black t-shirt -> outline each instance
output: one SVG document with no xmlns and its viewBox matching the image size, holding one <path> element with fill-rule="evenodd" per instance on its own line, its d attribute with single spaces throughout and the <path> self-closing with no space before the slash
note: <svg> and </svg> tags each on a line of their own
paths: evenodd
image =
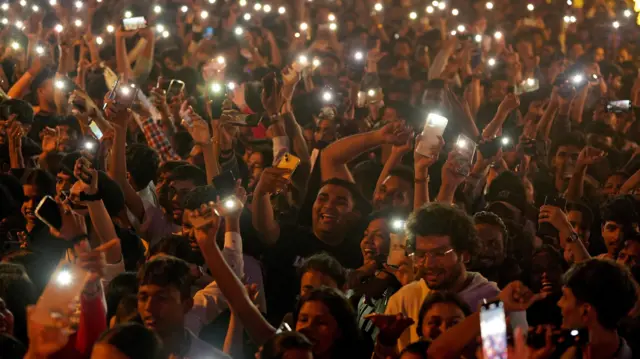
<svg viewBox="0 0 640 359">
<path fill-rule="evenodd" d="M 267 312 L 269 321 L 275 325 L 279 324 L 285 314 L 293 309 L 296 297 L 299 292 L 299 279 L 297 271 L 304 259 L 314 254 L 325 252 L 333 256 L 346 268 L 354 269 L 359 267 L 362 262 L 359 237 L 349 236 L 337 246 L 328 245 L 316 237 L 310 229 L 302 227 L 282 226 L 279 240 L 271 247 L 266 249 L 263 258 L 263 263 L 265 270 L 265 284 L 267 303 Z"/>
<path fill-rule="evenodd" d="M 37 143 L 41 143 L 40 136 L 40 132 L 46 127 L 55 128 L 59 121 L 59 117 L 53 114 L 43 112 L 39 112 L 34 116 L 34 120 L 30 130 L 27 136 Z"/>
</svg>

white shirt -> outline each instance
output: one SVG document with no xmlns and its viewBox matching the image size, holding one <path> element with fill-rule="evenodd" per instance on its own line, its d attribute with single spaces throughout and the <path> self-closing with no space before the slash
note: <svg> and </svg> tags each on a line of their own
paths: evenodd
<svg viewBox="0 0 640 359">
<path fill-rule="evenodd" d="M 231 357 L 223 352 L 217 349 L 205 342 L 200 339 L 191 332 L 187 330 L 190 336 L 190 341 L 191 341 L 188 353 L 181 359 L 231 359 Z"/>
</svg>

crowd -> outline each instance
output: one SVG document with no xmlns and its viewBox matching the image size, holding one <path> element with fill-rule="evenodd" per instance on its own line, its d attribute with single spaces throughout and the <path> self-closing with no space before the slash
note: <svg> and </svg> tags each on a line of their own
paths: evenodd
<svg viewBox="0 0 640 359">
<path fill-rule="evenodd" d="M 619 0 L 446 0 L 250 0 L 2 0 L 0 14 L 0 358 L 145 358 L 378 359 L 453 358 L 632 358 L 640 356 L 640 42 L 640 4 Z"/>
</svg>

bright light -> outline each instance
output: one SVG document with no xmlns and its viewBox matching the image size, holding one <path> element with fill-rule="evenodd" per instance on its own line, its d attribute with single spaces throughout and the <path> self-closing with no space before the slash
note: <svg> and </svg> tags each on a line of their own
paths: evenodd
<svg viewBox="0 0 640 359">
<path fill-rule="evenodd" d="M 535 79 L 533 78 L 528 78 L 526 81 L 527 85 L 530 86 L 534 86 L 535 84 Z"/>
<path fill-rule="evenodd" d="M 307 56 L 303 55 L 300 55 L 298 58 L 298 63 L 300 63 L 302 65 L 306 65 L 308 64 L 308 60 Z"/>
<path fill-rule="evenodd" d="M 61 270 L 58 274 L 56 278 L 56 281 L 58 285 L 62 286 L 66 286 L 71 284 L 73 279 L 73 277 L 69 271 L 67 270 Z"/>
<path fill-rule="evenodd" d="M 36 46 L 35 50 L 38 55 L 43 55 L 45 51 L 43 47 L 41 46 Z"/>
<path fill-rule="evenodd" d="M 491 2 L 487 2 L 485 6 L 487 8 L 485 9 L 492 10 L 494 6 L 495 5 Z"/>
<path fill-rule="evenodd" d="M 573 4 L 572 0 L 567 0 L 567 5 L 572 6 Z"/>
<path fill-rule="evenodd" d="M 492 67 L 496 65 L 496 61 L 495 58 L 489 58 L 487 62 L 490 67 Z"/>
<path fill-rule="evenodd" d="M 243 18 L 245 21 L 249 21 L 251 18 L 251 14 L 249 13 L 245 13 L 243 17 Z"/>
<path fill-rule="evenodd" d="M 7 11 L 9 9 L 9 5 L 8 3 L 4 3 L 0 6 L 3 11 Z"/>
<path fill-rule="evenodd" d="M 27 1 L 23 0 L 20 0 L 19 4 L 23 7 L 27 6 Z"/>
<path fill-rule="evenodd" d="M 39 11 L 39 7 L 37 5 L 33 5 L 31 8 L 33 12 L 37 12 Z"/>
<path fill-rule="evenodd" d="M 241 7 L 245 7 L 247 5 L 247 1 L 245 0 L 240 0 L 239 3 L 239 4 Z"/>
<path fill-rule="evenodd" d="M 570 23 L 570 17 L 567 15 L 565 15 L 563 19 L 565 23 Z"/>
<path fill-rule="evenodd" d="M 270 5 L 269 4 L 265 4 L 263 7 L 263 11 L 266 13 L 270 13 L 272 9 Z"/>
<path fill-rule="evenodd" d="M 335 23 L 330 23 L 329 26 L 330 30 L 335 31 L 337 30 L 337 24 Z"/>
<path fill-rule="evenodd" d="M 74 25 L 77 27 L 81 27 L 83 25 L 82 20 L 78 19 L 77 18 L 74 22 Z"/>
<path fill-rule="evenodd" d="M 186 13 L 188 12 L 188 8 L 186 5 L 181 7 L 181 11 L 182 13 Z"/>
<path fill-rule="evenodd" d="M 503 35 L 500 31 L 496 31 L 494 34 L 494 38 L 497 40 L 501 39 L 503 36 Z"/>
<path fill-rule="evenodd" d="M 572 77 L 572 82 L 575 84 L 579 84 L 583 82 L 584 80 L 584 76 L 581 74 L 577 74 Z"/>
<path fill-rule="evenodd" d="M 159 5 L 155 5 L 153 9 L 154 13 L 159 14 L 162 12 L 162 7 Z"/>
<path fill-rule="evenodd" d="M 336 18 L 334 14 L 332 13 L 328 15 L 328 21 L 333 22 L 337 19 Z"/>
<path fill-rule="evenodd" d="M 77 1 L 75 2 L 75 6 L 77 9 L 81 9 L 83 6 L 83 2 L 81 1 Z"/>
<path fill-rule="evenodd" d="M 570 19 L 571 23 L 576 23 L 577 20 L 575 16 L 571 15 L 573 16 L 570 16 Z"/>
<path fill-rule="evenodd" d="M 405 221 L 399 219 L 395 219 L 392 223 L 392 225 L 395 230 L 399 230 L 403 229 L 405 225 Z"/>
<path fill-rule="evenodd" d="M 308 28 L 308 24 L 306 22 L 302 22 L 304 23 L 301 23 L 299 27 L 301 31 L 306 31 Z"/>
<path fill-rule="evenodd" d="M 7 25 L 9 22 L 7 18 L 2 18 L 1 23 L 5 25 Z"/>
<path fill-rule="evenodd" d="M 502 145 L 505 146 L 509 144 L 510 143 L 510 139 L 507 137 L 502 137 L 501 140 Z"/>
<path fill-rule="evenodd" d="M 425 10 L 426 10 L 426 12 L 430 14 L 434 12 L 434 8 L 431 6 L 427 6 Z"/>
<path fill-rule="evenodd" d="M 575 329 L 574 329 L 570 331 L 570 334 L 573 336 L 577 336 L 579 335 L 579 331 Z"/>
<path fill-rule="evenodd" d="M 364 57 L 363 53 L 360 51 L 356 51 L 354 55 L 354 59 L 358 61 L 361 61 Z"/>
<path fill-rule="evenodd" d="M 99 36 L 96 37 L 96 42 L 98 45 L 102 45 L 104 42 L 103 38 Z"/>
<path fill-rule="evenodd" d="M 65 87 L 65 82 L 61 80 L 56 80 L 54 83 L 55 88 L 60 89 L 64 89 Z"/>
<path fill-rule="evenodd" d="M 456 36 L 457 32 L 456 30 L 452 30 L 450 33 L 451 36 Z"/>
<path fill-rule="evenodd" d="M 209 15 L 208 11 L 204 10 L 202 12 L 201 10 L 200 17 L 203 19 L 207 19 Z"/>
<path fill-rule="evenodd" d="M 49 0 L 49 4 L 52 6 L 55 6 L 57 3 L 57 1 L 55 0 Z"/>
<path fill-rule="evenodd" d="M 233 82 L 229 82 L 227 85 L 227 87 L 228 89 L 233 91 L 236 87 L 236 84 Z"/>
<path fill-rule="evenodd" d="M 456 144 L 456 146 L 462 148 L 466 148 L 467 144 L 467 141 L 463 139 L 459 139 Z"/>
<path fill-rule="evenodd" d="M 242 27 L 238 26 L 237 26 L 234 31 L 235 34 L 239 36 L 243 34 L 244 31 Z"/>
<path fill-rule="evenodd" d="M 107 25 L 106 29 L 108 33 L 113 33 L 115 31 L 115 27 L 112 25 Z"/>
<path fill-rule="evenodd" d="M 85 149 L 92 150 L 94 147 L 94 143 L 92 142 L 87 141 L 84 145 Z"/>
<path fill-rule="evenodd" d="M 20 49 L 20 44 L 18 42 L 14 41 L 11 44 L 12 49 L 16 50 Z"/>
<path fill-rule="evenodd" d="M 412 21 L 413 20 L 417 19 L 417 13 L 414 11 L 412 11 L 411 13 L 410 11 L 409 17 Z"/>
<path fill-rule="evenodd" d="M 438 7 L 439 10 L 444 10 L 446 7 L 446 3 L 444 2 L 440 2 L 437 7 Z"/>
<path fill-rule="evenodd" d="M 623 13 L 626 18 L 627 16 L 627 18 L 632 16 L 633 12 L 631 10 L 627 9 L 626 8 Z"/>
<path fill-rule="evenodd" d="M 299 38 L 300 37 L 300 33 L 298 32 L 297 31 L 294 35 L 295 38 Z"/>
<path fill-rule="evenodd" d="M 131 11 L 125 11 L 124 16 L 126 18 L 131 18 L 133 15 Z"/>
<path fill-rule="evenodd" d="M 215 4 L 216 0 L 208 0 L 210 4 Z"/>
<path fill-rule="evenodd" d="M 376 3 L 374 6 L 374 10 L 378 12 L 381 12 L 383 9 L 383 5 L 380 3 Z"/>
<path fill-rule="evenodd" d="M 65 29 L 64 28 L 61 24 L 57 24 L 54 28 L 56 32 L 60 33 L 61 32 Z"/>
<path fill-rule="evenodd" d="M 478 34 L 476 35 L 475 36 L 475 40 L 477 43 L 481 43 L 482 41 L 482 35 Z"/>
<path fill-rule="evenodd" d="M 371 97 L 375 96 L 376 92 L 374 89 L 370 89 L 369 91 L 368 89 L 367 95 Z"/>
<path fill-rule="evenodd" d="M 280 6 L 278 9 L 278 13 L 281 14 L 285 14 L 286 12 L 286 8 L 284 6 Z"/>
<path fill-rule="evenodd" d="M 455 8 L 453 10 L 452 8 L 451 14 L 454 16 L 458 16 L 459 14 L 459 10 Z"/>
<path fill-rule="evenodd" d="M 216 83 L 213 83 L 211 86 L 211 88 L 212 92 L 217 93 L 221 92 L 222 88 L 220 84 Z"/>
<path fill-rule="evenodd" d="M 533 4 L 528 4 L 527 7 L 528 11 L 534 11 L 535 7 Z"/>
<path fill-rule="evenodd" d="M 321 65 L 321 61 L 319 59 L 315 58 L 312 61 L 312 63 L 313 67 L 317 67 Z"/>
<path fill-rule="evenodd" d="M 614 21 L 612 25 L 614 27 L 612 28 L 618 29 L 620 27 L 620 23 L 618 21 Z"/>
<path fill-rule="evenodd" d="M 439 5 L 439 1 L 434 0 L 433 2 L 432 0 L 432 4 L 435 8 L 436 7 Z"/>
<path fill-rule="evenodd" d="M 15 23 L 15 25 L 18 29 L 22 29 L 24 28 L 24 24 L 21 20 L 17 20 Z"/>
<path fill-rule="evenodd" d="M 331 92 L 327 91 L 325 91 L 322 96 L 323 100 L 327 102 L 331 101 L 333 97 L 333 94 Z"/>
<path fill-rule="evenodd" d="M 262 7 L 263 6 L 259 3 L 254 4 L 254 7 L 253 7 L 255 11 L 260 11 Z"/>
<path fill-rule="evenodd" d="M 164 38 L 168 38 L 170 35 L 169 31 L 166 30 L 162 32 L 162 37 Z"/>
<path fill-rule="evenodd" d="M 160 24 L 157 24 L 156 26 L 156 30 L 158 33 L 162 33 L 165 29 L 164 25 Z"/>
<path fill-rule="evenodd" d="M 125 87 L 127 86 L 123 87 L 122 86 L 121 91 L 122 95 L 127 96 L 129 96 L 131 94 L 131 90 L 130 87 Z"/>
<path fill-rule="evenodd" d="M 462 33 L 462 31 L 463 33 L 466 29 L 464 25 L 458 25 L 457 27 L 457 31 Z"/>
<path fill-rule="evenodd" d="M 233 199 L 227 199 L 224 204 L 227 209 L 234 209 L 235 207 L 235 201 L 231 200 Z"/>
<path fill-rule="evenodd" d="M 225 64 L 225 60 L 224 56 L 218 56 L 216 59 L 217 63 L 223 65 L 221 64 Z"/>
</svg>

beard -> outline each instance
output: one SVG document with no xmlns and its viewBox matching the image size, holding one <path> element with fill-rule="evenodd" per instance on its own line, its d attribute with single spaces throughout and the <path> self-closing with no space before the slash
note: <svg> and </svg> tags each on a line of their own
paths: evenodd
<svg viewBox="0 0 640 359">
<path fill-rule="evenodd" d="M 435 290 L 450 290 L 455 284 L 463 273 L 463 268 L 461 263 L 458 263 L 449 269 L 440 269 L 430 270 L 422 268 L 419 271 L 420 277 L 424 279 L 430 289 Z"/>
</svg>

